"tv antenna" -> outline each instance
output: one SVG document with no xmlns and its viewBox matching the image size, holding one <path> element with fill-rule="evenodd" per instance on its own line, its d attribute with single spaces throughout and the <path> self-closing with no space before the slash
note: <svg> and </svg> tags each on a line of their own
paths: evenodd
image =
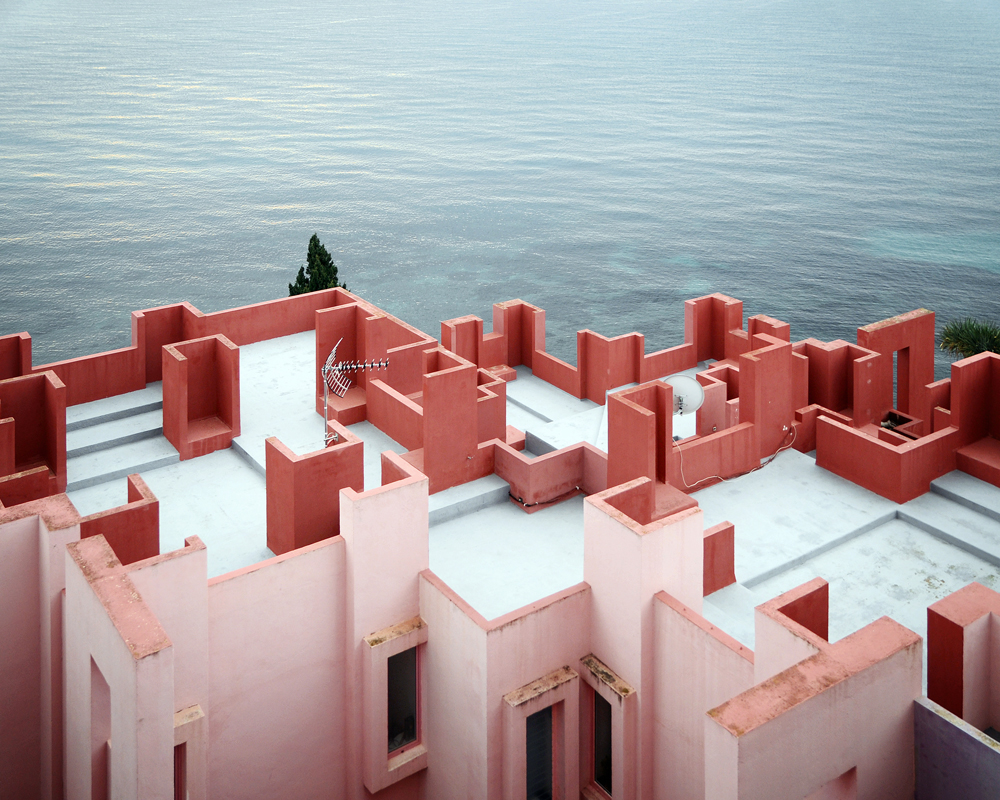
<svg viewBox="0 0 1000 800">
<path fill-rule="evenodd" d="M 336 432 L 331 432 L 328 425 L 329 419 L 328 413 L 329 395 L 331 391 L 340 398 L 345 397 L 353 382 L 346 374 L 362 371 L 380 369 L 387 369 L 389 364 L 388 358 L 381 360 L 336 362 L 337 349 L 343 341 L 342 337 L 334 347 L 321 370 L 324 386 L 324 446 L 328 446 L 332 442 L 336 442 L 339 438 Z"/>
<path fill-rule="evenodd" d="M 704 389 L 696 379 L 688 375 L 678 374 L 663 379 L 665 383 L 671 386 L 673 390 L 673 415 L 686 416 L 694 413 L 703 405 L 705 398 Z"/>
</svg>

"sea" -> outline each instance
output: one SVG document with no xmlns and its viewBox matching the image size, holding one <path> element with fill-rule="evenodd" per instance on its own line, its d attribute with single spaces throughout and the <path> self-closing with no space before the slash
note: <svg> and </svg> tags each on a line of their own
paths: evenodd
<svg viewBox="0 0 1000 800">
<path fill-rule="evenodd" d="M 608 336 L 640 330 L 650 351 L 683 342 L 683 300 L 717 291 L 743 300 L 746 315 L 764 313 L 792 323 L 792 338 L 856 339 L 856 327 L 920 307 L 935 310 L 938 325 L 968 315 L 1000 322 L 1000 4 L 994 0 L 465 0 L 170 0 L 0 0 L 0 335 L 29 330 L 36 364 L 128 345 L 131 311 L 186 300 L 206 312 L 285 296 L 315 232 L 330 251 L 348 288 L 433 335 L 443 319 L 474 313 L 490 323 L 491 303 L 519 297 L 547 310 L 549 352 L 575 363 L 575 330 L 586 327 Z M 937 375 L 946 376 L 949 361 L 940 355 Z"/>
</svg>

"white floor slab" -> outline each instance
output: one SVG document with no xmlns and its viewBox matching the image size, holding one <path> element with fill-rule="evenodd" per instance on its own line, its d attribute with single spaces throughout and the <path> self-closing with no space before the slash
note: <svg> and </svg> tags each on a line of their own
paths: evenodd
<svg viewBox="0 0 1000 800">
<path fill-rule="evenodd" d="M 456 592 L 487 619 L 493 619 L 583 581 L 583 497 L 579 496 L 530 515 L 511 503 L 501 503 L 430 528 L 430 568 Z"/>
</svg>

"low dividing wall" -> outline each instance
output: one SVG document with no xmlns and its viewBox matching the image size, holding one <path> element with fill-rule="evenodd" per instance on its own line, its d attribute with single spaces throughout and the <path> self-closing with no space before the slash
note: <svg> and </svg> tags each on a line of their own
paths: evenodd
<svg viewBox="0 0 1000 800">
<path fill-rule="evenodd" d="M 533 458 L 528 457 L 504 443 L 496 442 L 494 452 L 494 467 L 496 474 L 509 483 L 512 496 L 529 506 L 548 502 L 564 495 L 579 487 L 588 495 L 607 489 L 607 455 L 589 443 L 580 443 Z"/>
<path fill-rule="evenodd" d="M 81 519 L 81 538 L 103 535 L 121 563 L 126 565 L 144 559 L 159 555 L 159 501 L 138 474 L 128 475 L 128 504 L 90 515 Z"/>
<path fill-rule="evenodd" d="M 323 449 L 302 455 L 296 454 L 274 437 L 266 439 L 267 543 L 272 552 L 278 555 L 340 534 L 340 489 L 348 487 L 360 492 L 364 490 L 364 469 L 363 442 L 338 423 L 332 421 L 329 426 L 339 436 L 339 442 Z"/>
<path fill-rule="evenodd" d="M 955 449 L 959 441 L 959 431 L 955 428 L 949 427 L 915 441 L 907 441 L 896 444 L 878 439 L 826 417 L 820 417 L 816 423 L 816 464 L 896 503 L 905 503 L 930 490 L 930 481 L 956 468 Z"/>
</svg>

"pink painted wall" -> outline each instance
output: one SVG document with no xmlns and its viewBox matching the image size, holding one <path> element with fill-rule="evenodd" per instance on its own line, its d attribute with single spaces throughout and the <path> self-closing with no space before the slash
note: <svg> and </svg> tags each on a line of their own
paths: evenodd
<svg viewBox="0 0 1000 800">
<path fill-rule="evenodd" d="M 921 639 L 914 633 L 884 617 L 710 711 L 705 720 L 706 768 L 706 798 L 751 800 L 779 800 L 805 797 L 856 767 L 858 800 L 912 799 L 914 788 L 913 701 L 921 695 Z M 756 660 L 761 658 L 761 643 L 757 643 Z"/>
<path fill-rule="evenodd" d="M 428 478 L 414 470 L 401 458 L 391 453 L 383 453 L 383 474 L 387 472 L 384 461 L 390 461 L 401 479 L 363 493 L 347 488 L 341 490 L 341 533 L 345 546 L 344 590 L 346 594 L 345 622 L 343 642 L 345 686 L 362 686 L 364 636 L 413 618 L 419 614 L 419 573 L 428 568 Z M 360 798 L 366 795 L 361 767 L 365 756 L 361 735 L 347 736 L 344 749 L 347 796 Z M 364 699 L 358 692 L 348 692 L 345 702 L 345 727 L 360 734 L 366 719 Z M 379 792 L 380 797 L 420 796 L 427 772 L 421 771 Z M 370 741 L 382 741 L 377 731 L 369 731 Z"/>
<path fill-rule="evenodd" d="M 641 772 L 639 797 L 653 797 L 655 721 L 652 699 L 655 685 L 654 596 L 658 591 L 666 591 L 699 614 L 701 610 L 703 593 L 703 525 L 701 509 L 693 508 L 641 526 L 606 501 L 619 490 L 612 488 L 587 498 L 584 507 L 584 579 L 593 589 L 591 643 L 594 654 L 638 691 L 640 752 L 637 759 Z"/>
<path fill-rule="evenodd" d="M 42 595 L 40 571 L 40 520 L 36 515 L 0 524 L 0 598 L 5 611 L 0 616 L 0 673 L 4 678 L 0 683 L 0 705 L 3 709 L 3 724 L 0 728 L 0 797 L 40 797 L 42 768 L 41 698 L 42 694 L 41 611 L 39 600 Z"/>
<path fill-rule="evenodd" d="M 654 708 L 656 753 L 653 780 L 655 796 L 679 800 L 702 800 L 705 796 L 705 753 L 704 736 L 705 712 L 753 686 L 754 654 L 666 592 L 658 592 L 654 602 L 655 648 Z"/>
<path fill-rule="evenodd" d="M 420 615 L 428 625 L 430 634 L 423 663 L 428 691 L 427 706 L 431 713 L 425 725 L 429 759 L 434 763 L 427 775 L 426 796 L 446 800 L 463 800 L 474 797 L 486 798 L 490 795 L 486 753 L 490 745 L 487 718 L 488 707 L 486 625 L 484 620 L 429 570 L 421 574 L 419 589 Z"/>
<path fill-rule="evenodd" d="M 172 796 L 174 688 L 174 662 L 171 641 L 102 537 L 98 536 L 69 545 L 66 552 L 65 652 L 66 744 L 66 786 L 68 798 L 88 796 L 91 783 L 91 661 L 95 664 L 110 688 L 110 732 L 113 749 L 109 779 L 111 796 L 130 796 L 166 800 Z"/>
<path fill-rule="evenodd" d="M 127 574 L 132 583 L 169 638 L 173 649 L 173 700 L 171 713 L 199 704 L 205 708 L 210 698 L 209 665 L 210 658 L 207 565 L 207 551 L 203 542 L 195 535 L 186 539 L 184 548 L 127 565 Z"/>
<path fill-rule="evenodd" d="M 345 672 L 343 641 L 345 605 L 344 590 L 344 541 L 336 537 L 207 581 L 210 688 L 210 744 L 209 788 L 212 797 L 267 798 L 278 796 L 343 798 L 345 764 L 344 682 L 336 678 Z"/>
<path fill-rule="evenodd" d="M 931 605 L 927 612 L 928 630 L 927 637 L 928 659 L 927 696 L 980 730 L 1000 723 L 1000 639 L 997 618 L 1000 613 L 1000 594 L 978 583 L 974 582 Z"/>
<path fill-rule="evenodd" d="M 487 631 L 487 739 L 494 744 L 503 739 L 503 695 L 564 666 L 580 671 L 579 660 L 590 652 L 590 616 L 591 600 L 589 587 L 582 583 L 491 621 Z M 494 745 L 488 749 L 489 799 L 500 798 L 503 779 L 504 752 Z M 571 730 L 570 745 L 563 754 L 568 763 L 567 772 L 575 776 L 579 774 L 579 743 Z M 566 797 L 578 797 L 578 787 L 566 786 Z"/>
<path fill-rule="evenodd" d="M 504 797 L 504 748 L 498 744 L 504 739 L 504 695 L 566 665 L 579 672 L 579 660 L 589 653 L 590 590 L 582 583 L 491 621 L 487 621 L 429 570 L 421 574 L 420 593 L 421 613 L 431 632 L 425 664 L 433 714 L 428 723 L 428 748 L 434 767 L 427 774 L 427 798 Z M 563 753 L 574 776 L 579 773 L 578 730 L 570 730 L 571 746 Z M 571 786 L 565 797 L 577 797 Z"/>
</svg>

